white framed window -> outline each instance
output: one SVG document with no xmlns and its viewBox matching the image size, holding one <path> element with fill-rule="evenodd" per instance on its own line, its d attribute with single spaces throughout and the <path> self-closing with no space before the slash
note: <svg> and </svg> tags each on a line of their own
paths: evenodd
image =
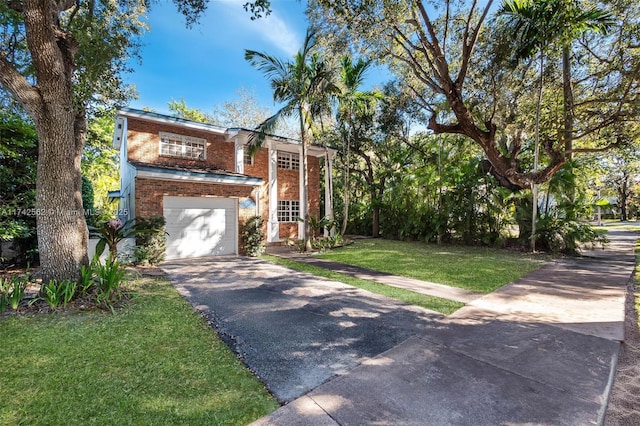
<svg viewBox="0 0 640 426">
<path fill-rule="evenodd" d="M 246 147 L 244 153 L 243 158 L 243 162 L 245 165 L 249 165 L 253 166 L 254 164 L 254 158 L 247 152 Z"/>
<path fill-rule="evenodd" d="M 300 170 L 300 159 L 299 154 L 295 153 L 285 152 L 278 151 L 277 167 L 281 169 L 294 170 Z"/>
<path fill-rule="evenodd" d="M 189 159 L 206 160 L 206 141 L 205 139 L 165 132 L 159 132 L 160 139 L 159 150 L 160 155 L 185 158 Z"/>
<path fill-rule="evenodd" d="M 300 215 L 300 201 L 278 200 L 278 209 L 277 213 L 279 222 L 297 222 Z"/>
</svg>

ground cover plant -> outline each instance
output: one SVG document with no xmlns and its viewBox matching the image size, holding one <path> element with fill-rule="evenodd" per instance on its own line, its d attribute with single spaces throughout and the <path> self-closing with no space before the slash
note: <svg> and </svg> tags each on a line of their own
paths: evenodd
<svg viewBox="0 0 640 426">
<path fill-rule="evenodd" d="M 141 425 L 178 424 L 196 425 L 205 424 L 244 425 L 276 409 L 278 405 L 261 384 L 241 363 L 232 352 L 165 280 L 144 278 L 129 284 L 130 298 L 125 307 L 113 310 L 92 310 L 59 312 L 49 315 L 4 315 L 0 320 L 0 425 L 23 424 L 40 425 L 131 424 Z"/>
<path fill-rule="evenodd" d="M 448 315 L 463 307 L 464 303 L 422 294 L 375 282 L 358 278 L 292 260 L 264 254 L 263 258 L 271 262 L 293 269 L 347 284 L 356 287 L 392 298 L 411 304 Z"/>
<path fill-rule="evenodd" d="M 351 265 L 465 289 L 482 293 L 489 293 L 539 268 L 549 257 L 482 247 L 441 245 L 378 239 L 358 240 L 352 245 L 344 247 L 319 255 L 319 257 Z"/>
</svg>

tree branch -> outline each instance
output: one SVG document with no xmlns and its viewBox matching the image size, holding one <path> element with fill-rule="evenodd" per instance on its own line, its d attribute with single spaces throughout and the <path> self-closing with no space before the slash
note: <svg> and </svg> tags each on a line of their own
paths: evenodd
<svg viewBox="0 0 640 426">
<path fill-rule="evenodd" d="M 618 139 L 614 142 L 609 144 L 603 147 L 595 148 L 576 148 L 569 150 L 565 151 L 565 153 L 597 153 L 606 151 L 624 145 L 624 141 L 620 138 L 616 138 Z"/>
<path fill-rule="evenodd" d="M 4 54 L 0 53 L 0 84 L 14 96 L 31 116 L 35 116 L 40 111 L 42 99 L 39 91 L 28 83 L 25 77 L 17 71 L 15 67 L 6 58 Z"/>
<path fill-rule="evenodd" d="M 438 78 L 443 84 L 451 82 L 451 79 L 447 62 L 445 56 L 440 47 L 435 30 L 427 12 L 422 2 L 418 2 L 418 7 L 422 19 L 428 31 L 431 42 L 427 47 L 430 51 L 433 57 L 431 60 L 433 61 L 434 67 L 438 72 Z M 426 33 L 424 36 L 426 41 Z"/>
<path fill-rule="evenodd" d="M 474 0 L 474 2 L 469 15 L 465 29 L 462 48 L 463 50 L 461 66 L 457 77 L 455 83 L 458 88 L 461 88 L 466 77 L 469 65 L 469 62 L 480 30 L 492 4 L 493 0 L 489 0 L 484 10 L 475 27 L 471 30 L 471 34 L 469 38 L 469 29 L 471 25 L 471 22 L 477 1 Z"/>
<path fill-rule="evenodd" d="M 453 124 L 443 124 L 437 123 L 437 119 L 434 113 L 430 118 L 428 124 L 428 128 L 434 131 L 435 134 L 448 133 L 455 134 L 459 134 L 468 135 L 459 123 Z"/>
<path fill-rule="evenodd" d="M 8 0 L 6 4 L 10 7 L 9 8 L 17 12 L 22 13 L 24 12 L 24 8 L 23 3 L 21 0 Z"/>
<path fill-rule="evenodd" d="M 432 60 L 427 51 L 429 44 L 428 40 L 425 39 L 417 26 L 416 29 L 419 33 L 422 43 L 425 48 L 420 48 L 408 39 L 408 38 L 398 27 L 394 25 L 393 28 L 396 32 L 398 36 L 393 38 L 403 49 L 407 55 L 411 58 L 410 62 L 418 66 L 420 62 L 413 54 L 412 51 L 417 51 L 423 54 L 432 72 L 437 80 L 442 80 L 442 77 Z M 420 65 L 419 69 L 425 77 L 427 79 L 433 82 L 432 88 L 438 87 L 432 78 L 430 78 L 428 73 Z M 399 36 L 402 40 L 398 40 Z M 395 54 L 391 53 L 392 57 Z M 415 67 L 413 67 L 415 71 Z"/>
</svg>

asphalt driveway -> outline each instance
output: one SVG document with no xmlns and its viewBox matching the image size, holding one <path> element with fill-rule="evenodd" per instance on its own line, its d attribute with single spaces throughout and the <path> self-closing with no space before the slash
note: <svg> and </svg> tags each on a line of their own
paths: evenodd
<svg viewBox="0 0 640 426">
<path fill-rule="evenodd" d="M 290 402 L 331 379 L 394 347 L 415 334 L 437 327 L 437 321 L 443 318 L 441 314 L 399 302 L 349 286 L 291 270 L 259 260 L 232 256 L 172 261 L 162 265 L 169 278 L 183 295 L 200 311 L 205 314 L 226 342 L 265 383 L 271 392 L 282 402 Z"/>
</svg>

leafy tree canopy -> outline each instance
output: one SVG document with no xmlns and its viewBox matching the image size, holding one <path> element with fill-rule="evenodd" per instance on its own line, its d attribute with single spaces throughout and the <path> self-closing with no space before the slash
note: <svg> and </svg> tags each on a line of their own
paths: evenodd
<svg viewBox="0 0 640 426">
<path fill-rule="evenodd" d="M 560 38 L 547 55 L 551 60 L 545 71 L 551 75 L 545 80 L 560 82 L 545 89 L 540 168 L 534 169 L 530 160 L 533 142 L 532 106 L 535 102 L 533 87 L 537 81 L 537 69 L 528 61 L 521 61 L 515 69 L 498 60 L 510 56 L 504 52 L 514 46 L 506 42 L 499 21 L 495 20 L 493 2 L 446 2 L 407 0 L 394 0 L 375 2 L 364 0 L 310 0 L 308 13 L 320 36 L 334 53 L 355 50 L 388 64 L 404 88 L 429 116 L 427 127 L 435 133 L 461 134 L 473 140 L 482 148 L 491 165 L 489 169 L 503 186 L 516 190 L 547 181 L 570 160 L 572 153 L 592 152 L 635 141 L 638 137 L 634 123 L 638 116 L 640 71 L 640 5 L 630 0 L 613 0 L 602 2 L 607 19 L 608 32 L 584 32 L 578 27 L 559 27 Z M 573 104 L 571 108 L 571 144 L 567 144 L 563 112 L 562 87 L 561 52 L 568 42 L 572 70 Z M 570 4 L 559 16 L 574 19 L 580 10 L 590 13 L 591 8 L 581 1 L 561 2 L 544 0 L 551 6 Z"/>
</svg>

